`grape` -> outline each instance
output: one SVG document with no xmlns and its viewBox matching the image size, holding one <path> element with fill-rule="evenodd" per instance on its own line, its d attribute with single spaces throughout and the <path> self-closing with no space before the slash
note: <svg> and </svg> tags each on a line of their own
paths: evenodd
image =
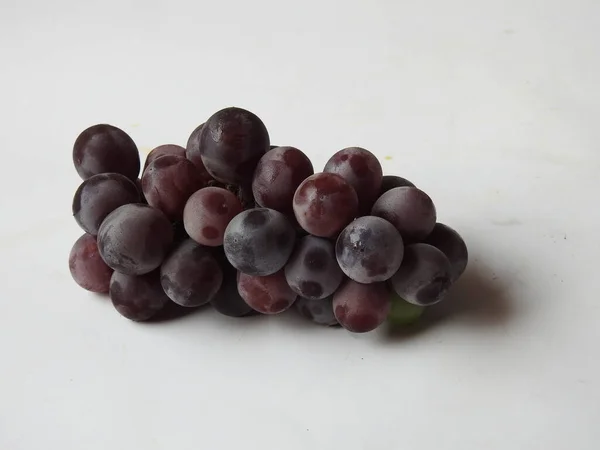
<svg viewBox="0 0 600 450">
<path fill-rule="evenodd" d="M 185 206 L 183 214 L 183 219 L 185 228 L 188 234 L 198 243 L 209 246 L 219 246 L 223 244 L 224 233 L 227 226 L 232 219 L 243 210 L 242 204 L 234 194 L 227 190 L 217 187 L 206 187 L 195 192 L 188 200 Z"/>
<path fill-rule="evenodd" d="M 293 200 L 293 211 L 300 226 L 309 233 L 321 237 L 334 237 L 349 223 L 356 217 L 358 209 L 358 200 L 355 190 L 339 175 L 328 173 L 318 173 L 309 177 L 301 183 L 295 193 Z"/>
<path fill-rule="evenodd" d="M 194 165 L 188 160 L 179 156 L 169 155 L 154 160 L 146 169 L 142 177 L 142 188 L 149 205 L 162 211 L 172 220 L 181 220 L 183 216 L 183 209 L 189 197 L 196 191 L 204 186 L 202 179 Z"/>
<path fill-rule="evenodd" d="M 138 150 L 134 142 L 129 135 L 119 128 L 105 124 L 99 124 L 88 128 L 81 133 L 76 140 L 73 149 L 73 159 L 76 170 L 82 179 L 86 179 L 94 175 L 102 173 L 120 173 L 133 181 L 138 177 L 140 169 L 140 160 Z"/>
<path fill-rule="evenodd" d="M 141 180 L 142 179 L 138 178 L 135 180 L 135 184 L 139 194 L 141 204 L 142 203 L 147 204 L 147 201 L 143 193 L 142 184 L 141 185 Z"/>
<path fill-rule="evenodd" d="M 406 247 L 403 261 L 398 271 L 391 279 L 391 283 L 396 293 L 408 302 L 417 305 L 427 306 L 437 303 L 443 299 L 451 284 L 451 268 L 449 260 L 442 251 L 428 244 L 418 243 Z"/>
<path fill-rule="evenodd" d="M 338 174 L 348 182 L 354 189 L 358 197 L 359 209 L 359 214 L 368 214 L 373 204 L 378 197 L 380 192 L 382 180 L 382 167 L 376 156 L 367 150 L 359 147 L 350 147 L 339 151 L 333 155 L 325 165 L 324 172 Z"/>
<path fill-rule="evenodd" d="M 163 213 L 158 210 L 147 205 L 139 204 L 129 204 L 118 208 L 108 215 L 100 227 L 98 235 L 98 247 L 103 260 L 114 270 L 131 275 L 141 275 L 152 271 L 160 266 L 173 241 L 173 230 L 171 224 Z"/>
<path fill-rule="evenodd" d="M 254 114 L 243 109 L 231 107 L 217 112 L 207 120 L 200 135 L 200 144 L 199 149 L 201 153 L 203 162 L 207 170 L 216 180 L 227 183 L 245 185 L 250 185 L 255 167 L 262 156 L 270 147 L 269 135 L 263 122 Z"/>
<path fill-rule="evenodd" d="M 455 230 L 444 224 L 437 223 L 431 233 L 423 242 L 432 245 L 442 251 L 449 260 L 451 267 L 451 276 L 452 282 L 456 281 L 462 274 L 465 270 L 468 262 L 468 252 L 467 247 L 463 239 Z"/>
<path fill-rule="evenodd" d="M 161 284 L 168 297 L 174 302 L 185 307 L 196 307 L 208 303 L 217 292 L 221 286 L 223 275 L 220 267 L 207 248 L 200 245 L 189 239 L 179 244 L 166 259 L 161 267 Z"/>
<path fill-rule="evenodd" d="M 305 236 L 298 244 L 285 268 L 286 279 L 291 289 L 301 296 L 312 299 L 322 299 L 331 295 L 339 286 L 343 278 L 343 274 L 337 263 L 332 243 L 325 239 L 312 236 Z"/>
<path fill-rule="evenodd" d="M 337 240 L 335 249 L 337 261 L 342 271 L 350 278 L 357 282 L 366 284 L 385 281 L 392 277 L 400 266 L 403 257 L 404 249 L 403 240 L 394 226 L 385 220 L 374 216 L 364 216 L 353 221 L 341 232 Z"/>
<path fill-rule="evenodd" d="M 265 208 L 257 208 L 242 212 L 231 220 L 225 231 L 224 242 L 224 249 L 228 260 L 235 268 L 250 275 L 259 276 L 264 276 L 272 274 L 283 268 L 290 256 L 294 246 L 296 234 L 292 225 L 284 215 L 276 211 Z"/>
<path fill-rule="evenodd" d="M 416 187 L 413 183 L 406 179 L 398 176 L 390 175 L 384 175 L 382 181 L 381 188 L 379 196 L 388 191 L 394 188 L 399 187 Z"/>
<path fill-rule="evenodd" d="M 393 325 L 409 325 L 418 321 L 422 314 L 425 308 L 419 305 L 415 305 L 406 301 L 400 297 L 394 292 L 392 292 L 391 303 L 391 308 L 387 320 Z"/>
<path fill-rule="evenodd" d="M 266 153 L 260 160 L 256 168 L 252 184 L 253 195 L 259 205 L 279 211 L 289 216 L 293 216 L 293 198 L 296 190 L 303 180 L 314 173 L 312 164 L 307 156 L 299 150 L 293 147 L 279 147 Z"/>
<path fill-rule="evenodd" d="M 389 313 L 391 306 L 390 296 L 388 290 L 383 282 L 370 284 L 361 284 L 351 280 L 346 280 L 333 296 L 333 307 L 335 316 L 342 327 L 352 332 L 359 333 L 371 331 L 375 329 L 385 321 Z"/>
<path fill-rule="evenodd" d="M 212 299 L 210 303 L 215 310 L 224 315 L 232 317 L 242 317 L 250 314 L 253 310 L 244 300 L 239 294 L 237 287 L 237 281 L 238 271 L 226 261 L 221 265 L 223 273 L 223 281 L 220 289 Z"/>
<path fill-rule="evenodd" d="M 107 266 L 99 254 L 96 239 L 95 237 L 89 234 L 83 234 L 75 243 L 70 251 L 69 260 L 69 266 L 70 272 L 73 278 L 78 285 L 87 290 L 98 293 L 108 293 L 109 289 L 110 280 L 113 270 Z"/>
<path fill-rule="evenodd" d="M 202 157 L 200 151 L 200 137 L 204 124 L 201 124 L 192 132 L 187 142 L 185 156 L 194 164 L 201 175 L 204 184 L 207 184 L 214 179 L 212 177 L 208 172 L 202 161 Z"/>
<path fill-rule="evenodd" d="M 128 275 L 117 272 L 113 273 L 110 283 L 110 297 L 113 304 L 116 309 L 120 314 L 129 319 L 135 321 L 145 321 L 151 318 L 164 308 L 163 307 L 169 303 L 169 299 L 161 287 L 158 271 L 154 271 L 147 274 L 141 275 Z"/>
<path fill-rule="evenodd" d="M 116 173 L 105 173 L 95 175 L 83 181 L 77 190 L 74 196 L 72 207 L 73 214 L 76 221 L 83 230 L 93 235 L 97 235 L 100 226 L 103 220 L 114 210 L 120 206 L 131 203 L 136 203 L 140 201 L 140 196 L 136 186 L 132 181 L 123 175 Z"/>
<path fill-rule="evenodd" d="M 299 297 L 294 304 L 294 306 L 301 315 L 319 325 L 332 326 L 338 325 L 338 322 L 334 314 L 332 302 L 334 297 L 330 296 L 323 299 L 310 299 Z"/>
<path fill-rule="evenodd" d="M 375 203 L 372 210 L 372 215 L 382 217 L 394 225 L 400 233 L 403 239 L 407 243 L 418 242 L 425 238 L 432 231 L 436 221 L 436 209 L 431 199 L 426 193 L 415 187 L 398 187 L 390 190 L 382 195 Z"/>
<path fill-rule="evenodd" d="M 280 271 L 267 276 L 253 276 L 240 272 L 238 276 L 238 290 L 240 295 L 250 307 L 259 312 L 265 314 L 278 314 L 288 309 L 294 302 L 296 298 L 296 293 L 291 290 L 286 281 L 283 271 Z"/>
<path fill-rule="evenodd" d="M 172 155 L 181 157 L 186 158 L 186 150 L 182 147 L 178 145 L 172 144 L 164 144 L 166 145 L 161 145 L 155 148 L 147 155 L 144 166 L 144 170 L 155 160 L 163 156 Z"/>
</svg>

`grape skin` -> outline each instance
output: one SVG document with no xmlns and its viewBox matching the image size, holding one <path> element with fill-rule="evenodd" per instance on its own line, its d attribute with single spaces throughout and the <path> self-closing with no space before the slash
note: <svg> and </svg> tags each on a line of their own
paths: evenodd
<svg viewBox="0 0 600 450">
<path fill-rule="evenodd" d="M 140 159 L 137 147 L 129 135 L 119 128 L 106 124 L 99 124 L 90 127 L 83 131 L 76 139 L 73 149 L 73 160 L 76 171 L 84 180 L 100 173 L 120 173 L 133 181 L 138 177 L 140 170 Z"/>
<path fill-rule="evenodd" d="M 266 153 L 260 160 L 255 170 L 252 185 L 253 196 L 259 205 L 279 211 L 289 216 L 293 216 L 292 204 L 295 191 L 302 181 L 314 173 L 312 164 L 307 156 L 297 148 L 291 147 L 278 147 Z"/>
<path fill-rule="evenodd" d="M 217 311 L 222 314 L 231 317 L 241 317 L 249 315 L 253 310 L 244 300 L 239 294 L 237 287 L 237 283 L 238 271 L 226 261 L 222 266 L 223 276 L 223 281 L 221 287 L 210 302 L 211 306 Z"/>
<path fill-rule="evenodd" d="M 109 289 L 110 281 L 113 271 L 102 259 L 99 253 L 95 236 L 86 233 L 79 237 L 71 249 L 69 256 L 69 266 L 70 272 L 75 282 L 81 287 L 89 291 L 99 293 L 108 293 Z"/>
<path fill-rule="evenodd" d="M 186 158 L 192 162 L 196 167 L 201 176 L 203 181 L 205 185 L 214 180 L 213 179 L 206 169 L 202 160 L 200 149 L 200 138 L 204 125 L 205 124 L 201 124 L 192 132 L 187 141 L 185 154 Z"/>
<path fill-rule="evenodd" d="M 285 275 L 290 288 L 299 295 L 311 299 L 322 299 L 332 295 L 342 282 L 343 274 L 336 260 L 333 244 L 325 239 L 312 236 L 307 236 L 301 239 L 285 267 Z"/>
<path fill-rule="evenodd" d="M 429 235 L 435 226 L 436 220 L 436 209 L 431 199 L 426 193 L 415 187 L 400 187 L 392 189 L 381 196 L 375 203 L 372 210 L 372 215 L 381 217 L 394 225 L 400 233 L 405 243 L 411 243 L 421 241 Z"/>
<path fill-rule="evenodd" d="M 309 177 L 301 183 L 295 193 L 293 201 L 293 208 L 295 216 L 300 226 L 309 233 L 321 237 L 334 237 L 349 223 L 356 217 L 358 209 L 358 200 L 357 195 L 353 188 L 340 175 L 329 173 L 318 173 Z"/>
<path fill-rule="evenodd" d="M 159 267 L 167 253 L 173 241 L 173 229 L 171 224 L 163 213 L 156 209 L 144 204 L 129 204 L 119 207 L 114 211 L 103 221 L 98 234 L 98 246 L 100 254 L 107 265 L 117 271 L 131 275 L 140 275 L 150 272 Z"/>
<path fill-rule="evenodd" d="M 338 174 L 348 182 L 354 189 L 358 197 L 359 209 L 359 214 L 368 214 L 379 195 L 381 187 L 383 174 L 382 168 L 380 162 L 374 154 L 363 148 L 357 147 L 350 147 L 339 151 L 333 155 L 325 165 L 324 172 Z"/>
<path fill-rule="evenodd" d="M 452 282 L 455 282 L 464 272 L 468 263 L 468 250 L 465 242 L 459 234 L 459 233 L 450 227 L 441 223 L 437 223 L 431 233 L 423 242 L 432 245 L 442 251 L 450 261 L 451 267 L 451 276 Z"/>
<path fill-rule="evenodd" d="M 203 163 L 210 175 L 215 179 L 222 182 L 247 186 L 251 185 L 254 170 L 260 159 L 270 148 L 269 134 L 264 124 L 255 114 L 240 108 L 230 107 L 219 111 L 211 116 L 206 122 L 200 134 L 200 143 L 199 150 L 201 154 Z"/>
<path fill-rule="evenodd" d="M 256 276 L 264 276 L 272 274 L 282 269 L 287 262 L 293 250 L 296 235 L 293 226 L 284 215 L 276 211 L 265 208 L 258 208 L 244 211 L 231 220 L 225 231 L 224 248 L 227 258 L 234 267 L 242 272 Z"/>
<path fill-rule="evenodd" d="M 223 244 L 225 230 L 230 221 L 238 214 L 242 212 L 243 208 L 242 204 L 234 194 L 229 191 L 222 188 L 214 187 L 206 187 L 195 192 L 188 200 L 185 206 L 183 214 L 183 221 L 186 231 L 192 239 L 201 244 L 209 246 L 219 246 Z"/>
<path fill-rule="evenodd" d="M 341 232 L 337 240 L 335 249 L 337 261 L 344 274 L 355 281 L 366 284 L 385 281 L 392 277 L 400 266 L 404 252 L 404 246 L 402 238 L 394 226 L 385 220 L 374 216 L 364 216 L 353 221 Z"/>
<path fill-rule="evenodd" d="M 163 290 L 160 283 L 158 270 L 153 272 L 139 276 L 123 274 L 118 272 L 114 272 L 110 282 L 110 297 L 114 307 L 121 315 L 131 320 L 140 322 L 148 320 L 152 318 L 168 304 L 169 299 Z"/>
<path fill-rule="evenodd" d="M 187 239 L 178 245 L 171 253 L 162 264 L 160 272 L 160 279 L 162 287 L 169 298 L 178 305 L 186 307 L 197 307 L 208 303 L 221 287 L 223 276 L 221 268 L 208 249 L 198 244 L 191 239 Z"/>
<path fill-rule="evenodd" d="M 172 144 L 165 144 L 157 147 L 150 151 L 147 156 L 145 162 L 144 166 L 144 170 L 155 160 L 163 156 L 171 155 L 186 158 L 186 150 L 182 147 L 178 145 Z"/>
<path fill-rule="evenodd" d="M 120 206 L 127 204 L 140 202 L 140 196 L 136 186 L 132 181 L 123 175 L 116 173 L 106 173 L 93 176 L 83 181 L 75 193 L 72 206 L 72 210 L 75 220 L 84 231 L 93 235 L 97 235 L 100 226 L 103 220 L 113 211 Z"/>
<path fill-rule="evenodd" d="M 294 304 L 294 306 L 299 313 L 304 317 L 319 325 L 330 326 L 334 326 L 339 325 L 333 310 L 333 295 L 322 299 L 309 299 L 301 297 L 298 297 Z"/>
<path fill-rule="evenodd" d="M 391 284 L 398 295 L 408 302 L 416 305 L 427 306 L 437 303 L 443 299 L 451 285 L 451 268 L 450 263 L 442 251 L 428 244 L 418 243 L 406 247 L 404 259 L 398 271 L 391 279 Z"/>
<path fill-rule="evenodd" d="M 356 333 L 362 333 L 372 331 L 382 324 L 386 319 L 389 313 L 391 307 L 391 303 L 389 293 L 385 283 L 362 284 L 348 279 L 342 285 L 336 292 L 333 297 L 333 307 L 335 316 L 341 326 L 350 331 Z"/>
<path fill-rule="evenodd" d="M 196 191 L 204 186 L 202 179 L 195 166 L 187 159 L 169 154 L 155 160 L 146 168 L 142 177 L 142 188 L 149 205 L 159 209 L 172 220 L 182 220 L 184 207 L 190 196 Z"/>
<path fill-rule="evenodd" d="M 297 295 L 287 284 L 283 271 L 280 271 L 267 276 L 253 276 L 240 272 L 238 276 L 238 290 L 240 295 L 251 308 L 263 314 L 278 314 L 290 308 L 296 299 Z"/>
<path fill-rule="evenodd" d="M 386 192 L 394 188 L 399 187 L 415 187 L 415 185 L 410 181 L 402 177 L 393 175 L 385 175 L 382 179 L 381 188 L 379 196 L 383 195 Z"/>
</svg>

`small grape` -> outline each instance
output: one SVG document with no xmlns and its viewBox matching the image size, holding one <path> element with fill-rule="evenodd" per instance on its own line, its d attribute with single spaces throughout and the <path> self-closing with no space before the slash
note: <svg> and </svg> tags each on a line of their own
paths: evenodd
<svg viewBox="0 0 600 450">
<path fill-rule="evenodd" d="M 298 244 L 285 268 L 286 279 L 291 289 L 301 296 L 312 299 L 322 299 L 332 295 L 342 282 L 343 274 L 337 263 L 332 243 L 325 239 L 312 236 L 305 236 Z"/>
<path fill-rule="evenodd" d="M 183 210 L 188 199 L 193 193 L 204 186 L 202 179 L 195 166 L 188 159 L 172 155 L 168 155 L 154 160 L 146 169 L 142 177 L 142 183 L 143 191 L 149 205 L 159 209 L 172 220 L 181 220 L 183 216 Z"/>
<path fill-rule="evenodd" d="M 394 292 L 391 292 L 391 309 L 387 319 L 391 324 L 400 326 L 405 325 L 409 325 L 417 322 L 422 315 L 425 308 L 423 306 L 417 305 L 407 302 Z"/>
<path fill-rule="evenodd" d="M 160 266 L 173 241 L 173 230 L 171 224 L 163 213 L 156 209 L 142 204 L 128 204 L 118 208 L 108 215 L 100 227 L 98 235 L 98 248 L 103 260 L 114 270 L 131 275 L 141 275 L 152 271 Z"/>
<path fill-rule="evenodd" d="M 191 134 L 187 142 L 186 148 L 186 152 L 185 156 L 195 165 L 201 175 L 204 184 L 207 184 L 213 180 L 212 176 L 207 171 L 202 160 L 200 149 L 200 136 L 204 126 L 204 124 L 200 124 Z"/>
<path fill-rule="evenodd" d="M 442 251 L 428 244 L 418 243 L 406 247 L 403 261 L 398 271 L 391 279 L 391 283 L 396 293 L 408 302 L 417 305 L 427 306 L 437 303 L 443 299 L 451 285 L 451 266 L 449 261 Z"/>
<path fill-rule="evenodd" d="M 145 321 L 153 317 L 169 303 L 169 299 L 163 290 L 160 283 L 158 271 L 154 271 L 147 274 L 141 275 L 128 275 L 117 272 L 113 273 L 110 283 L 110 298 L 115 308 L 120 314 L 129 319 L 135 321 Z"/>
<path fill-rule="evenodd" d="M 400 233 L 405 243 L 419 242 L 429 235 L 436 223 L 436 209 L 431 199 L 426 193 L 415 187 L 398 187 L 390 190 L 382 195 L 375 203 L 372 210 L 372 215 L 381 217 L 394 225 Z"/>
<path fill-rule="evenodd" d="M 250 307 L 263 314 L 277 314 L 289 309 L 297 298 L 296 293 L 291 290 L 286 281 L 283 271 L 280 271 L 267 276 L 253 276 L 240 272 L 238 276 L 238 290 L 240 295 Z"/>
<path fill-rule="evenodd" d="M 223 275 L 223 281 L 219 290 L 212 299 L 210 303 L 215 310 L 224 315 L 232 317 L 241 317 L 249 315 L 253 310 L 238 293 L 237 284 L 238 271 L 225 259 L 221 264 Z"/>
<path fill-rule="evenodd" d="M 81 133 L 76 140 L 73 149 L 73 159 L 76 170 L 83 180 L 102 173 L 120 173 L 133 181 L 138 177 L 140 169 L 140 161 L 138 149 L 129 135 L 119 128 L 106 124 L 99 124 L 88 128 Z"/>
<path fill-rule="evenodd" d="M 228 260 L 235 268 L 250 275 L 259 276 L 264 276 L 272 274 L 282 269 L 287 262 L 292 252 L 296 236 L 293 226 L 284 215 L 276 211 L 265 208 L 257 208 L 244 211 L 231 220 L 225 231 L 224 242 L 224 249 Z"/>
<path fill-rule="evenodd" d="M 337 240 L 335 249 L 337 261 L 342 271 L 350 278 L 360 283 L 371 283 L 385 281 L 392 277 L 399 267 L 402 261 L 404 250 L 403 240 L 394 226 L 385 220 L 374 216 L 364 216 L 353 221 L 341 232 Z"/>
<path fill-rule="evenodd" d="M 220 266 L 207 248 L 200 245 L 189 239 L 179 244 L 166 259 L 162 265 L 160 271 L 161 275 L 160 279 L 163 288 L 168 297 L 174 302 L 185 307 L 196 307 L 208 303 L 221 287 L 223 276 Z"/>
<path fill-rule="evenodd" d="M 98 293 L 108 293 L 109 289 L 110 281 L 113 271 L 102 259 L 99 253 L 95 236 L 88 234 L 83 234 L 75 243 L 72 248 L 69 257 L 69 266 L 70 272 L 75 282 L 81 287 L 87 290 Z"/>
<path fill-rule="evenodd" d="M 391 175 L 385 175 L 382 179 L 381 189 L 379 196 L 383 195 L 386 192 L 394 188 L 399 187 L 415 187 L 415 185 L 410 181 L 402 177 Z"/>
<path fill-rule="evenodd" d="M 226 227 L 233 218 L 243 210 L 242 204 L 234 194 L 227 190 L 217 187 L 206 187 L 195 192 L 188 200 L 185 206 L 183 214 L 183 220 L 185 228 L 188 234 L 198 243 L 209 246 L 219 246 L 223 244 L 223 239 Z"/>
<path fill-rule="evenodd" d="M 385 321 L 389 313 L 391 307 L 391 303 L 389 293 L 384 283 L 361 284 L 351 280 L 346 280 L 333 296 L 333 307 L 335 316 L 342 327 L 352 332 L 359 333 L 372 331 Z"/>
<path fill-rule="evenodd" d="M 312 164 L 307 156 L 299 150 L 293 147 L 277 147 L 264 155 L 260 160 L 255 170 L 252 185 L 253 195 L 259 205 L 279 211 L 289 216 L 293 216 L 293 199 L 295 191 L 302 181 L 314 173 Z"/>
<path fill-rule="evenodd" d="M 456 281 L 462 274 L 465 270 L 468 262 L 468 250 L 464 241 L 458 232 L 446 225 L 437 223 L 431 233 L 423 242 L 432 245 L 442 251 L 450 261 L 451 267 L 451 274 L 452 282 Z"/>
<path fill-rule="evenodd" d="M 163 156 L 171 155 L 186 158 L 186 150 L 182 147 L 178 145 L 172 144 L 165 144 L 157 147 L 150 151 L 146 158 L 144 166 L 144 170 L 155 160 Z"/>
<path fill-rule="evenodd" d="M 300 226 L 309 233 L 321 237 L 334 237 L 349 223 L 356 217 L 358 209 L 358 199 L 356 193 L 350 184 L 337 174 L 327 173 L 318 173 L 309 177 L 301 183 L 295 193 L 293 201 L 293 211 Z"/>
<path fill-rule="evenodd" d="M 343 178 L 354 188 L 358 198 L 360 214 L 368 214 L 379 195 L 382 182 L 382 168 L 380 163 L 375 155 L 364 148 L 356 147 L 350 147 L 339 151 L 333 155 L 325 165 L 324 172 L 339 174 Z"/>
<path fill-rule="evenodd" d="M 83 181 L 75 193 L 72 206 L 72 210 L 75 220 L 84 231 L 93 235 L 97 235 L 100 226 L 103 220 L 113 211 L 120 206 L 131 203 L 136 203 L 140 201 L 140 196 L 136 186 L 132 181 L 123 175 L 116 173 L 104 173 L 95 175 Z"/>
<path fill-rule="evenodd" d="M 264 124 L 255 114 L 240 108 L 230 107 L 213 114 L 206 122 L 200 134 L 200 142 L 199 149 L 204 165 L 213 178 L 221 182 L 242 185 L 251 185 L 254 170 L 260 159 L 270 148 L 269 134 Z"/>
<path fill-rule="evenodd" d="M 307 299 L 299 296 L 294 304 L 294 306 L 299 313 L 306 318 L 317 324 L 327 326 L 334 326 L 339 324 L 335 317 L 333 309 L 333 295 L 322 299 Z"/>
</svg>

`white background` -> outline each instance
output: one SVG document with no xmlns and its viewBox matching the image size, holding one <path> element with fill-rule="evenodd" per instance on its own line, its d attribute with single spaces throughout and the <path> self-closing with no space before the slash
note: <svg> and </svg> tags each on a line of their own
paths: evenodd
<svg viewBox="0 0 600 450">
<path fill-rule="evenodd" d="M 5 450 L 70 449 L 246 449 L 420 450 L 424 449 L 597 450 L 600 446 L 600 310 L 598 262 L 600 219 L 600 3 L 596 0 L 406 0 L 202 1 L 82 1 L 0 0 L 0 449 Z M 80 231 L 71 216 L 71 198 L 80 181 L 72 166 L 71 147 L 80 130 L 99 122 L 113 123 L 130 133 L 143 153 L 162 143 L 184 144 L 193 128 L 217 110 L 232 105 L 248 108 L 265 120 L 275 145 L 294 145 L 305 151 L 319 170 L 331 153 L 350 145 L 366 146 L 381 158 L 385 172 L 408 177 L 435 199 L 439 219 L 462 232 L 471 250 L 470 266 L 446 303 L 431 313 L 428 328 L 390 337 L 384 331 L 360 335 L 312 326 L 289 314 L 268 319 L 234 320 L 206 310 L 166 324 L 135 324 L 119 316 L 106 299 L 81 291 L 70 278 L 66 258 Z"/>
</svg>

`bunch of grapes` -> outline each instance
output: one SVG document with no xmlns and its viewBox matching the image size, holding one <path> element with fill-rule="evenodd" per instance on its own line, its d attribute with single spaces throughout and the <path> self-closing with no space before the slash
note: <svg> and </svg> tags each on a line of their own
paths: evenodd
<svg viewBox="0 0 600 450">
<path fill-rule="evenodd" d="M 301 314 L 319 325 L 340 326 L 354 333 L 370 332 L 387 320 L 396 323 L 413 323 L 426 307 L 440 302 L 468 265 L 467 245 L 454 229 L 437 222 L 436 209 L 430 197 L 405 178 L 383 175 L 381 164 L 373 153 L 359 147 L 345 148 L 332 155 L 322 171 L 316 173 L 309 158 L 298 148 L 271 146 L 267 128 L 255 114 L 233 106 L 217 112 L 190 134 L 186 149 L 177 145 L 162 145 L 149 152 L 139 179 L 141 164 L 137 146 L 125 132 L 110 125 L 95 125 L 82 132 L 74 144 L 73 162 L 83 181 L 73 199 L 73 216 L 85 233 L 75 242 L 68 261 L 73 278 L 83 289 L 108 294 L 116 310 L 129 319 L 140 322 L 153 318 L 171 302 L 188 309 L 209 304 L 220 313 L 236 318 L 256 314 L 280 314 L 293 306 Z"/>
</svg>

